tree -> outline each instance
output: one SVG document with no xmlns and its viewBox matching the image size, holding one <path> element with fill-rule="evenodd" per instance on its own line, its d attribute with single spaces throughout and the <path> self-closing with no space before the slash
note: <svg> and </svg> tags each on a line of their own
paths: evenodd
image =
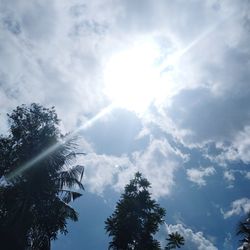
<svg viewBox="0 0 250 250">
<path fill-rule="evenodd" d="M 105 222 L 106 226 L 105 227 L 107 233 L 112 236 L 112 240 L 109 244 L 109 249 L 122 250 L 155 250 L 160 249 L 160 243 L 152 237 L 159 229 L 159 225 L 163 223 L 163 218 L 165 215 L 165 209 L 160 207 L 152 198 L 148 190 L 150 188 L 150 184 L 146 178 L 143 178 L 141 173 L 137 172 L 135 176 L 125 188 L 125 190 L 117 204 L 114 212 Z"/>
<path fill-rule="evenodd" d="M 73 188 L 77 187 L 81 190 L 84 188 L 81 182 L 83 175 L 84 167 L 78 165 L 72 167 L 76 155 L 75 150 L 76 145 L 73 139 L 67 140 L 65 135 L 61 134 L 59 128 L 59 120 L 53 106 L 50 110 L 34 103 L 29 106 L 24 105 L 17 107 L 9 117 L 10 131 L 8 136 L 0 136 L 0 178 L 1 182 L 0 187 L 0 245 L 6 247 L 3 249 L 30 249 L 45 250 L 50 249 L 50 241 L 56 239 L 59 232 L 67 234 L 67 219 L 77 221 L 78 217 L 76 212 L 68 203 L 82 195 Z"/>
<path fill-rule="evenodd" d="M 174 248 L 179 248 L 184 245 L 184 237 L 182 236 L 177 232 L 174 232 L 169 234 L 167 240 L 168 242 L 166 248 L 165 246 L 165 250 L 176 249 Z"/>
<path fill-rule="evenodd" d="M 242 245 L 239 249 L 245 250 L 249 250 L 250 248 L 250 212 L 249 212 L 244 220 L 239 222 L 238 228 L 237 231 L 237 235 L 239 235 L 243 237 L 244 238 L 239 241 L 243 244 Z"/>
</svg>

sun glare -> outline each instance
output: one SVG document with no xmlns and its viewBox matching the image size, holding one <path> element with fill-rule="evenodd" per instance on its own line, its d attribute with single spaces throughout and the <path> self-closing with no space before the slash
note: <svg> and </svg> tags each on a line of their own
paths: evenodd
<svg viewBox="0 0 250 250">
<path fill-rule="evenodd" d="M 140 113 L 145 111 L 150 104 L 154 101 L 156 92 L 158 88 L 159 78 L 159 71 L 157 68 L 157 58 L 159 54 L 157 47 L 152 44 L 144 44 L 139 46 L 135 46 L 112 56 L 107 63 L 104 71 L 105 89 L 105 93 L 113 102 L 117 106 L 131 110 Z"/>
<path fill-rule="evenodd" d="M 181 66 L 180 63 L 181 59 L 189 52 L 196 47 L 196 45 L 213 32 L 217 25 L 207 30 L 202 34 L 185 46 L 179 48 L 167 55 L 161 55 L 160 49 L 154 41 L 149 42 L 139 43 L 114 55 L 106 62 L 104 70 L 104 79 L 105 85 L 104 92 L 112 102 L 113 105 L 131 110 L 137 113 L 144 113 L 152 102 L 158 105 L 163 103 L 176 93 L 181 87 L 178 83 L 178 71 L 185 72 L 185 67 Z"/>
</svg>

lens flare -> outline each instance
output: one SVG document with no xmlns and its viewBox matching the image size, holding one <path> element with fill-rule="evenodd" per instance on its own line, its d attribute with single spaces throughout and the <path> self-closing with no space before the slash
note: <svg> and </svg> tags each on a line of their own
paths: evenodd
<svg viewBox="0 0 250 250">
<path fill-rule="evenodd" d="M 75 136 L 81 131 L 85 130 L 91 127 L 96 122 L 103 117 L 108 114 L 114 109 L 114 105 L 112 104 L 102 110 L 92 118 L 88 120 L 88 121 L 71 133 L 64 138 L 64 140 L 57 143 L 51 146 L 23 165 L 18 167 L 17 169 L 13 171 L 9 174 L 6 177 L 7 182 L 20 175 L 25 171 L 30 168 L 56 150 L 63 144 L 71 139 Z"/>
</svg>

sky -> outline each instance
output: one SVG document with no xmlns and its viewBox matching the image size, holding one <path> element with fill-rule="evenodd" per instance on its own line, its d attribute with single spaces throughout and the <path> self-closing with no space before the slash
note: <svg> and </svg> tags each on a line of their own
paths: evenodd
<svg viewBox="0 0 250 250">
<path fill-rule="evenodd" d="M 86 167 L 83 182 L 86 192 L 73 204 L 80 216 L 78 223 L 69 223 L 67 236 L 60 235 L 52 246 L 52 250 L 66 250 L 73 249 L 100 250 L 108 248 L 109 239 L 104 229 L 104 221 L 112 213 L 124 187 L 137 171 L 142 172 L 152 185 L 151 194 L 167 211 L 165 221 L 156 237 L 163 243 L 167 233 L 178 231 L 184 236 L 186 244 L 182 249 L 203 250 L 226 250 L 237 249 L 238 239 L 235 235 L 237 223 L 250 208 L 249 184 L 250 180 L 250 20 L 250 2 L 246 0 L 237 1 L 229 0 L 94 0 L 90 1 L 80 0 L 1 0 L 0 5 L 0 132 L 5 135 L 8 131 L 7 115 L 18 105 L 36 102 L 48 107 L 55 106 L 60 119 L 62 132 L 78 132 L 79 150 L 88 153 L 77 160 Z"/>
</svg>

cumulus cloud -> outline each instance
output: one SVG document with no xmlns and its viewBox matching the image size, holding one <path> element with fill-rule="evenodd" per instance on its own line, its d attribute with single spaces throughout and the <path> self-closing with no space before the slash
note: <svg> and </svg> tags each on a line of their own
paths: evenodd
<svg viewBox="0 0 250 250">
<path fill-rule="evenodd" d="M 123 155 L 120 157 L 109 155 L 99 155 L 93 152 L 82 158 L 81 161 L 86 167 L 86 175 L 84 182 L 89 191 L 101 194 L 104 192 L 107 187 L 113 188 L 114 190 L 119 192 L 123 191 L 124 186 L 129 183 L 129 180 L 133 178 L 135 172 L 140 171 L 149 181 L 152 185 L 152 195 L 156 198 L 162 197 L 170 194 L 171 190 L 175 184 L 174 175 L 175 171 L 179 168 L 182 162 L 186 160 L 186 155 L 181 154 L 169 145 L 166 140 L 160 141 L 162 140 L 153 139 L 145 150 L 134 152 L 132 156 Z"/>
<path fill-rule="evenodd" d="M 221 142 L 228 144 L 226 157 L 230 161 L 236 158 L 248 162 L 249 143 L 247 139 L 248 129 L 250 123 L 249 108 L 250 92 L 248 91 L 250 75 L 248 70 L 250 50 L 248 45 L 250 40 L 249 31 L 249 16 L 248 14 L 250 5 L 247 1 L 243 1 L 239 4 L 229 1 L 217 2 L 205 1 L 196 6 L 203 15 L 202 22 L 198 25 L 185 37 L 184 33 L 178 31 L 185 26 L 194 21 L 191 16 L 184 16 L 188 21 L 183 23 L 179 22 L 173 18 L 175 21 L 176 31 L 172 30 L 175 43 L 181 33 L 184 42 L 179 46 L 187 49 L 175 65 L 167 71 L 167 78 L 168 86 L 173 85 L 174 90 L 172 94 L 166 101 L 161 113 L 157 113 L 158 118 L 155 121 L 155 116 L 152 116 L 152 121 L 165 131 L 170 132 L 183 143 L 187 146 L 203 146 L 210 142 L 218 143 Z M 187 6 L 183 5 L 180 9 L 186 10 Z M 244 138 L 243 144 L 237 143 Z M 185 28 L 190 31 L 188 27 Z"/>
<path fill-rule="evenodd" d="M 187 169 L 186 174 L 187 172 L 187 177 L 190 181 L 195 183 L 196 184 L 200 186 L 205 186 L 206 184 L 205 176 L 206 177 L 208 177 L 215 174 L 215 170 L 214 167 L 208 167 L 204 168 L 198 168 L 200 169 L 195 168 Z"/>
<path fill-rule="evenodd" d="M 250 121 L 248 113 L 247 105 L 243 105 L 248 97 L 243 98 L 239 96 L 235 97 L 230 96 L 216 96 L 206 88 L 198 88 L 190 90 L 184 90 L 174 97 L 174 102 L 168 111 L 174 122 L 178 127 L 187 129 L 190 132 L 183 138 L 186 143 L 199 143 L 211 141 L 220 141 L 229 140 L 234 141 L 234 136 L 245 127 L 243 126 Z M 226 125 L 230 124 L 230 126 Z"/>
<path fill-rule="evenodd" d="M 216 148 L 217 148 L 219 153 L 215 156 L 207 155 L 208 158 L 217 163 L 224 166 L 229 162 L 242 162 L 245 164 L 249 164 L 250 160 L 249 147 L 250 149 L 250 142 L 249 138 L 250 132 L 250 126 L 248 125 L 243 128 L 243 129 L 236 132 L 233 137 L 231 141 L 231 143 L 217 143 Z"/>
<path fill-rule="evenodd" d="M 204 234 L 201 231 L 195 232 L 191 229 L 186 227 L 181 224 L 178 224 L 174 225 L 166 225 L 166 229 L 167 233 L 178 232 L 183 236 L 185 240 L 185 244 L 183 248 L 182 246 L 182 249 L 191 250 L 218 250 L 218 249 L 212 242 L 205 238 Z"/>
<path fill-rule="evenodd" d="M 157 139 L 152 139 L 148 147 L 144 151 L 138 152 L 133 153 L 133 161 L 138 170 L 142 172 L 148 179 L 152 185 L 152 191 L 154 196 L 157 197 L 165 196 L 170 194 L 171 190 L 175 183 L 174 174 L 178 168 L 179 169 L 182 163 L 186 161 L 188 157 L 186 154 L 182 154 L 179 150 L 172 147 L 165 139 L 161 140 Z"/>
<path fill-rule="evenodd" d="M 233 171 L 225 171 L 224 173 L 224 177 L 227 181 L 231 182 L 235 180 L 235 177 L 233 173 L 231 172 Z"/>
<path fill-rule="evenodd" d="M 237 200 L 236 200 L 232 202 L 230 206 L 231 208 L 231 209 L 225 212 L 222 209 L 221 211 L 225 219 L 226 219 L 233 216 L 234 215 L 238 215 L 242 213 L 248 213 L 250 210 L 250 199 L 246 198 L 242 198 Z"/>
<path fill-rule="evenodd" d="M 98 155 L 92 152 L 82 159 L 84 164 L 86 167 L 85 178 L 84 182 L 87 187 L 87 190 L 98 194 L 102 194 L 104 190 L 108 187 L 112 187 L 117 181 L 117 176 L 122 168 L 127 168 L 131 169 L 132 164 L 127 156 L 118 157 L 105 155 Z"/>
</svg>

